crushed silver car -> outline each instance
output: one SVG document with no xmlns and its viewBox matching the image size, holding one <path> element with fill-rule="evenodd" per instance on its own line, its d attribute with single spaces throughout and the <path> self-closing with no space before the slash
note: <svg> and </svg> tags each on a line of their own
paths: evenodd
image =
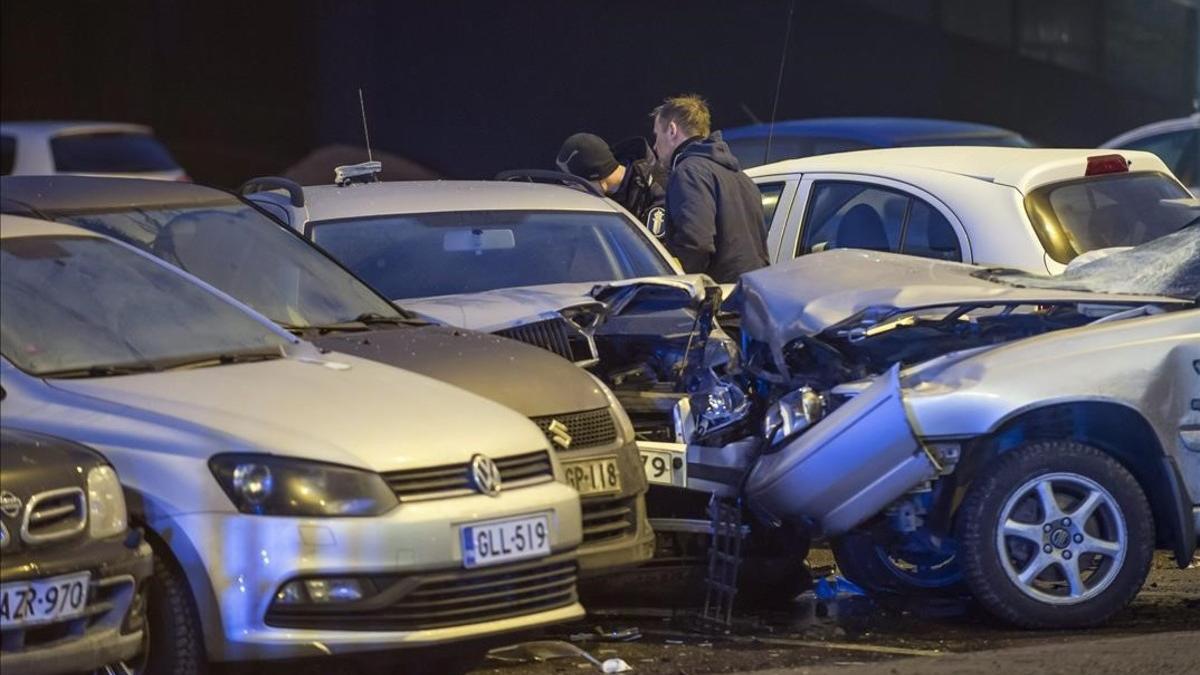
<svg viewBox="0 0 1200 675">
<path fill-rule="evenodd" d="M 860 251 L 831 251 L 743 276 L 740 288 L 744 350 L 742 375 L 727 384 L 744 392 L 745 411 L 734 424 L 707 428 L 700 415 L 690 415 L 689 486 L 744 497 L 759 523 L 830 539 L 842 573 L 874 594 L 972 593 L 990 612 L 1027 627 L 1083 626 L 1102 622 L 1131 601 L 1146 576 L 1154 547 L 1170 549 L 1181 567 L 1190 563 L 1200 532 L 1200 410 L 1200 228 L 1192 226 L 1150 244 L 1100 259 L 1057 281 L 1002 271 Z M 1121 294 L 1096 292 L 1109 274 L 1147 256 L 1159 252 L 1140 282 L 1124 273 Z"/>
</svg>

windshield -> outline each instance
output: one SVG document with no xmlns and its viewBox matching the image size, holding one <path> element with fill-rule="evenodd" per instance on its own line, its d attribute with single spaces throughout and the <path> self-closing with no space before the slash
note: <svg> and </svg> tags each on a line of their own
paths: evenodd
<svg viewBox="0 0 1200 675">
<path fill-rule="evenodd" d="M 0 306 L 0 352 L 16 366 L 37 376 L 82 369 L 159 365 L 203 356 L 265 354 L 279 355 L 288 341 L 240 309 L 176 273 L 113 242 L 93 237 L 42 236 L 0 239 Z"/>
<path fill-rule="evenodd" d="M 503 288 L 575 282 L 603 282 L 674 273 L 649 242 L 623 216 L 613 213 L 529 211 L 473 211 L 465 212 L 402 215 L 313 222 L 313 240 L 391 300 L 480 292 Z"/>
<path fill-rule="evenodd" d="M 58 220 L 117 238 L 143 249 L 208 282 L 280 324 L 296 328 L 346 323 L 365 315 L 400 318 L 399 311 L 311 245 L 250 206 L 232 198 L 227 202 L 201 206 L 176 207 L 166 206 L 113 212 L 57 216 Z"/>
<path fill-rule="evenodd" d="M 1036 231 L 1048 254 L 1056 261 L 1065 264 L 1080 254 L 1103 248 L 1139 245 L 1175 231 L 1187 224 L 1194 214 L 1168 201 L 1191 197 L 1184 188 L 1168 176 L 1154 172 L 1103 175 L 1050 184 L 1032 191 L 1026 199 L 1026 208 Z"/>
<path fill-rule="evenodd" d="M 986 271 L 987 279 L 1021 287 L 1078 290 L 1105 293 L 1175 296 L 1190 299 L 1200 298 L 1200 224 L 1192 224 L 1179 231 L 1134 248 L 1116 252 L 1067 270 L 1059 276 L 1048 277 L 1013 271 Z"/>
</svg>

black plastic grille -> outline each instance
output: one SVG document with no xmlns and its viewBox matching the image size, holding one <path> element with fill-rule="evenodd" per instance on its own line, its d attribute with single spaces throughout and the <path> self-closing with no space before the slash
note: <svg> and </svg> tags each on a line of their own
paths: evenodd
<svg viewBox="0 0 1200 675">
<path fill-rule="evenodd" d="M 469 479 L 470 463 L 461 463 L 426 468 L 382 473 L 383 477 L 400 501 L 411 501 L 459 496 L 476 493 Z M 553 480 L 553 469 L 549 454 L 543 450 L 531 453 L 501 458 L 492 458 L 500 472 L 502 489 L 518 488 Z"/>
<path fill-rule="evenodd" d="M 583 499 L 582 504 L 583 542 L 585 546 L 618 539 L 636 531 L 636 515 L 635 498 L 600 498 L 598 499 Z"/>
<path fill-rule="evenodd" d="M 545 349 L 574 362 L 584 361 L 595 358 L 586 337 L 564 319 L 554 318 L 496 331 L 496 335 L 516 340 Z"/>
<path fill-rule="evenodd" d="M 354 608 L 297 609 L 292 607 L 274 606 L 267 612 L 266 623 L 273 626 L 293 628 L 325 628 L 341 630 L 422 630 L 486 622 L 559 608 L 576 602 L 577 567 L 572 553 L 548 558 L 494 567 L 407 576 L 373 577 L 372 581 L 379 590 L 378 595 L 355 604 Z"/>
<path fill-rule="evenodd" d="M 610 444 L 616 441 L 617 437 L 616 423 L 611 412 L 608 408 L 551 416 L 532 418 L 555 448 L 554 435 L 548 431 L 552 422 L 557 421 L 566 426 L 567 432 L 571 438 L 570 449 L 588 448 Z"/>
</svg>

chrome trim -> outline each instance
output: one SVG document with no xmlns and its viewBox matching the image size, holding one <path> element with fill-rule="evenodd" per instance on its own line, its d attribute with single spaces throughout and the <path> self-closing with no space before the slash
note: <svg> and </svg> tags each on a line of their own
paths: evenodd
<svg viewBox="0 0 1200 675">
<path fill-rule="evenodd" d="M 86 497 L 83 490 L 78 487 L 70 487 L 42 492 L 31 496 L 25 506 L 21 524 L 20 534 L 22 541 L 32 545 L 60 540 L 79 534 L 86 528 L 88 519 L 88 506 Z M 34 534 L 29 531 L 31 525 L 36 525 L 35 514 L 38 521 L 63 515 L 70 512 L 61 508 L 54 509 L 54 513 L 34 513 L 36 506 L 42 502 L 62 497 L 74 497 L 81 516 L 73 527 L 69 529 L 45 535 Z"/>
</svg>

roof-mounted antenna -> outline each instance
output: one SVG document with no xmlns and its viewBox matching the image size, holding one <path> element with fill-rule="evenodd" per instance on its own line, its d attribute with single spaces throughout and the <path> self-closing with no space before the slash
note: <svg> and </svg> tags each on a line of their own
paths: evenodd
<svg viewBox="0 0 1200 675">
<path fill-rule="evenodd" d="M 373 161 L 366 114 L 365 109 L 365 104 L 363 92 L 361 86 L 358 89 L 358 94 L 360 101 L 360 108 L 361 114 L 366 148 L 368 155 L 368 161 Z"/>
<path fill-rule="evenodd" d="M 783 83 L 786 61 L 792 28 L 792 22 L 795 6 L 795 0 L 790 1 L 785 36 L 777 78 L 777 82 L 775 90 L 768 131 L 768 136 L 764 151 L 763 163 L 767 164 L 769 160 L 774 128 L 779 100 Z"/>
</svg>

